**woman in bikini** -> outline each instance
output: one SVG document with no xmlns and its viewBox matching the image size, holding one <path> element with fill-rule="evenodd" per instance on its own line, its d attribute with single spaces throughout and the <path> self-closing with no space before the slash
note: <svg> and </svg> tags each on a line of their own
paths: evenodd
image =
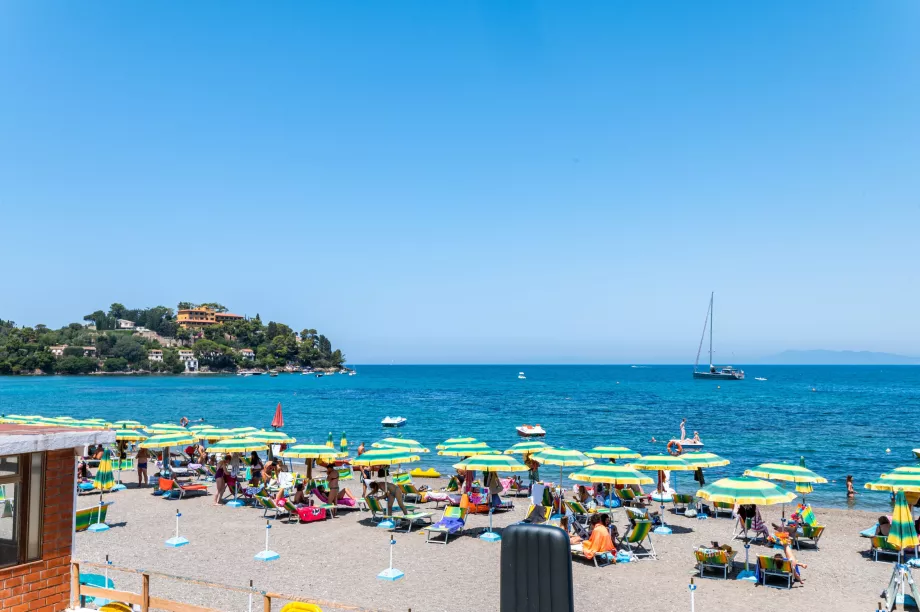
<svg viewBox="0 0 920 612">
<path fill-rule="evenodd" d="M 147 469 L 147 465 L 149 458 L 149 452 L 145 447 L 138 450 L 135 458 L 138 477 L 138 486 L 141 487 L 148 481 Z"/>
<path fill-rule="evenodd" d="M 339 500 L 339 480 L 340 476 L 333 460 L 325 464 L 327 485 L 329 490 L 327 503 L 332 505 L 331 513 L 334 518 L 335 515 L 335 507 Z"/>
</svg>

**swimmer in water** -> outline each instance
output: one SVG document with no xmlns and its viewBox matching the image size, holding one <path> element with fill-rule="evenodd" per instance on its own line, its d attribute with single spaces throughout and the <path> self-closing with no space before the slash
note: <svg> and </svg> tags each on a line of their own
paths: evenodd
<svg viewBox="0 0 920 612">
<path fill-rule="evenodd" d="M 656 443 L 657 441 L 655 437 L 654 436 L 650 438 L 650 443 Z"/>
</svg>

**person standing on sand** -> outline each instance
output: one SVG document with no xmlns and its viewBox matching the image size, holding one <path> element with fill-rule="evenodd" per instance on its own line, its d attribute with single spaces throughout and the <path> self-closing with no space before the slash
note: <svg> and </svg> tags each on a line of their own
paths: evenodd
<svg viewBox="0 0 920 612">
<path fill-rule="evenodd" d="M 229 455 L 225 455 L 218 465 L 215 475 L 216 492 L 214 500 L 214 506 L 219 505 L 227 486 L 227 480 L 230 472 L 229 459 Z"/>
<path fill-rule="evenodd" d="M 687 439 L 686 438 L 686 418 L 683 418 L 680 424 L 680 441 L 682 442 Z"/>
<path fill-rule="evenodd" d="M 362 497 L 367 496 L 367 481 L 370 477 L 370 472 L 368 467 L 364 466 L 360 466 L 358 469 L 362 486 Z M 356 452 L 357 457 L 360 457 L 365 451 L 365 443 L 363 440 L 359 445 Z"/>
<path fill-rule="evenodd" d="M 149 451 L 145 448 L 140 448 L 135 457 L 137 473 L 138 475 L 138 486 L 141 487 L 148 481 L 147 470 L 147 465 L 149 457 Z"/>
</svg>

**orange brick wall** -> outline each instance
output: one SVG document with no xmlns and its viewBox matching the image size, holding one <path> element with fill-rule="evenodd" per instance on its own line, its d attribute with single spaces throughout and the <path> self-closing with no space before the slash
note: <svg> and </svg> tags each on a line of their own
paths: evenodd
<svg viewBox="0 0 920 612">
<path fill-rule="evenodd" d="M 73 494 L 75 463 L 73 449 L 47 453 L 45 479 L 45 499 L 43 527 L 42 560 L 19 566 L 0 570 L 0 612 L 59 612 L 68 608 L 70 584 L 70 565 L 72 546 Z"/>
</svg>

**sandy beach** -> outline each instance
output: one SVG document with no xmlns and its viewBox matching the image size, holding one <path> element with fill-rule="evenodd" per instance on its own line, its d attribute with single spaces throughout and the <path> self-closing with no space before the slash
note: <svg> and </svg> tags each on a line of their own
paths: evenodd
<svg viewBox="0 0 920 612">
<path fill-rule="evenodd" d="M 84 532 L 77 535 L 74 559 L 103 563 L 107 554 L 115 566 L 156 571 L 240 587 L 248 587 L 250 579 L 258 589 L 370 609 L 397 611 L 465 611 L 474 606 L 486 610 L 498 609 L 500 543 L 489 543 L 476 538 L 487 524 L 488 516 L 474 515 L 468 520 L 466 532 L 445 546 L 426 543 L 423 533 L 396 534 L 395 566 L 405 572 L 405 578 L 393 584 L 376 579 L 377 573 L 387 567 L 389 531 L 373 527 L 368 512 L 343 512 L 333 520 L 303 525 L 272 520 L 271 547 L 281 558 L 269 564 L 252 559 L 264 546 L 265 523 L 260 508 L 213 507 L 211 496 L 169 501 L 132 486 L 107 498 L 113 501 L 108 522 L 113 528 L 101 534 Z M 857 534 L 875 523 L 875 513 L 815 508 L 818 520 L 828 526 L 818 551 L 804 545 L 798 561 L 808 564 L 804 584 L 785 591 L 738 581 L 714 579 L 697 580 L 696 609 L 770 611 L 782 608 L 836 612 L 874 609 L 893 569 L 890 562 L 873 562 L 867 554 L 868 541 Z M 637 611 L 689 610 L 688 580 L 695 575 L 694 547 L 712 541 L 729 542 L 734 522 L 730 518 L 690 519 L 667 511 L 666 521 L 674 528 L 673 536 L 652 536 L 659 558 L 599 568 L 582 561 L 573 561 L 576 610 L 610 609 L 612 603 Z M 152 594 L 222 610 L 247 610 L 248 599 L 244 594 L 223 592 L 154 577 L 151 581 Z M 497 530 L 522 519 L 529 501 L 520 497 L 512 511 L 494 515 Z M 182 533 L 191 543 L 180 549 L 168 549 L 163 542 L 174 534 L 176 509 L 182 512 Z M 139 589 L 139 576 L 112 573 L 117 588 Z M 779 522 L 780 507 L 761 508 L 766 522 Z M 626 515 L 618 509 L 614 521 L 623 531 Z M 97 497 L 81 496 L 78 507 L 91 506 Z M 752 545 L 751 556 L 768 553 L 767 547 Z M 420 482 L 439 487 L 444 481 L 416 479 Z M 736 572 L 743 560 L 743 551 L 736 560 Z M 431 508 L 436 521 L 442 512 Z M 327 603 L 323 609 L 337 609 Z M 354 490 L 354 480 L 346 483 Z"/>
</svg>

